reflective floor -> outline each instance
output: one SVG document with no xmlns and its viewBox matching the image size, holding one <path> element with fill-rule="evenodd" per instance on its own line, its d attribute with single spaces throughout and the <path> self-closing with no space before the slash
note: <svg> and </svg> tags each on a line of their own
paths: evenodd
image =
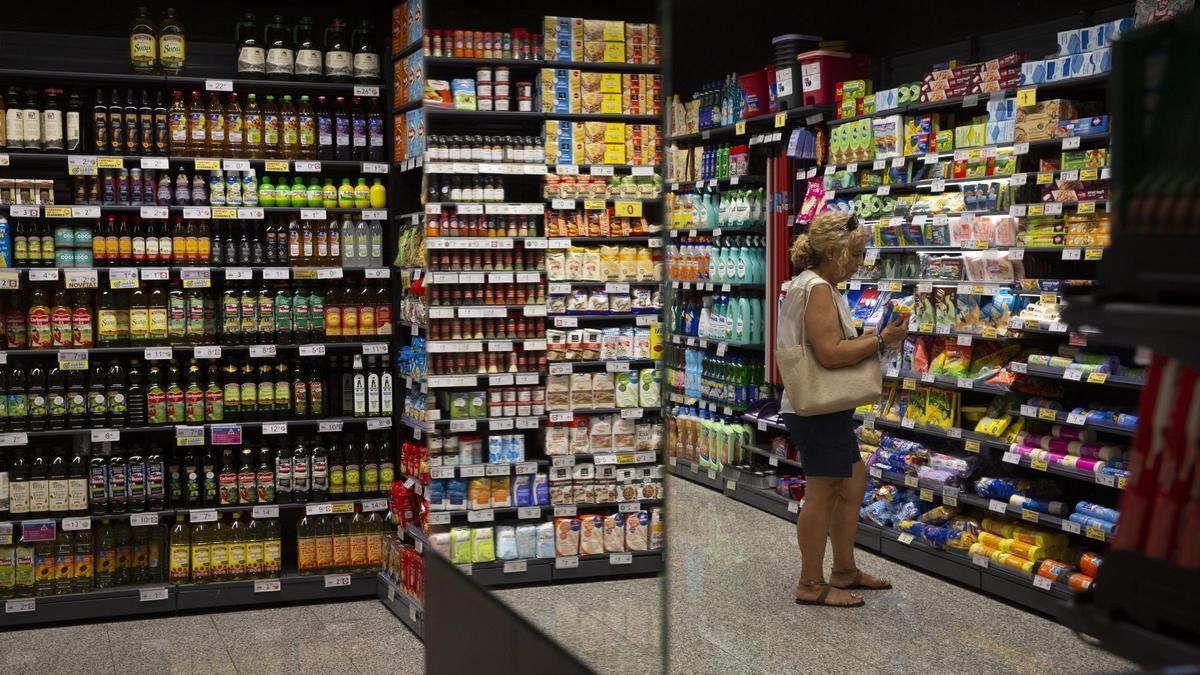
<svg viewBox="0 0 1200 675">
<path fill-rule="evenodd" d="M 1135 670 L 1133 665 L 1085 644 L 1070 631 L 1054 623 L 981 594 L 858 549 L 857 562 L 863 570 L 890 579 L 897 588 L 887 591 L 865 591 L 866 608 L 842 609 L 796 606 L 791 600 L 800 568 L 793 524 L 683 479 L 670 477 L 668 488 L 668 580 L 670 672 L 679 674 L 726 673 L 1004 673 L 1109 673 Z"/>
</svg>

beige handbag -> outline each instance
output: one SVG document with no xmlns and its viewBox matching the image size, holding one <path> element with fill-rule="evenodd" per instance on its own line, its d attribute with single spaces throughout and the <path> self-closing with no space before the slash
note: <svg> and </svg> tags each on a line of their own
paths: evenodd
<svg viewBox="0 0 1200 675">
<path fill-rule="evenodd" d="M 820 364 L 807 344 L 805 318 L 802 312 L 800 318 L 799 340 L 797 346 L 777 348 L 775 356 L 791 406 L 799 416 L 812 416 L 850 410 L 864 404 L 877 401 L 882 395 L 882 379 L 878 354 L 866 358 L 854 365 L 829 370 Z M 804 311 L 807 311 L 810 290 L 813 284 L 809 282 L 804 289 Z M 839 309 L 839 326 L 845 331 Z M 855 336 L 845 336 L 849 340 Z"/>
</svg>

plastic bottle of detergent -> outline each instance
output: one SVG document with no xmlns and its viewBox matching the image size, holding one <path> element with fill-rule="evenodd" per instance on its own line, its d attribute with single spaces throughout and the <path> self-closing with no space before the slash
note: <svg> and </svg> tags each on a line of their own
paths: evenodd
<svg viewBox="0 0 1200 675">
<path fill-rule="evenodd" d="M 749 300 L 747 324 L 748 328 L 746 342 L 750 343 L 759 344 L 763 342 L 763 312 L 762 303 L 760 298 L 755 297 Z"/>
</svg>

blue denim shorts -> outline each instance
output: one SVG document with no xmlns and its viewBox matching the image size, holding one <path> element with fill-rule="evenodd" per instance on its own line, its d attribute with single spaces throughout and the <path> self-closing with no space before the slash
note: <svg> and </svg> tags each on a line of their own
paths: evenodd
<svg viewBox="0 0 1200 675">
<path fill-rule="evenodd" d="M 854 464 L 862 461 L 854 431 L 856 425 L 852 409 L 822 415 L 804 416 L 788 413 L 782 414 L 782 420 L 799 451 L 801 462 L 805 476 L 846 478 L 851 476 Z"/>
</svg>

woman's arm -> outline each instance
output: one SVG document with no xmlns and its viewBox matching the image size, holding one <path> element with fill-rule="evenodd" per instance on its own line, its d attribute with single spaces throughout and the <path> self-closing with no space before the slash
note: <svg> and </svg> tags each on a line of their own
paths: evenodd
<svg viewBox="0 0 1200 675">
<path fill-rule="evenodd" d="M 805 319 L 805 330 L 808 341 L 818 362 L 827 369 L 839 368 L 854 365 L 876 353 L 879 347 L 879 338 L 872 334 L 844 340 L 840 319 L 831 288 L 828 284 L 821 284 L 810 288 Z M 882 329 L 881 336 L 886 344 L 894 344 L 902 340 L 906 332 L 900 318 Z"/>
</svg>

